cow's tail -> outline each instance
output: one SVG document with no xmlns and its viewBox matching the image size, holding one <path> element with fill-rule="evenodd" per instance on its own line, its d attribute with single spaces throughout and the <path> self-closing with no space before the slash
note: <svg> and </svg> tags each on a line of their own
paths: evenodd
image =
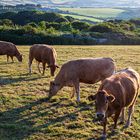
<svg viewBox="0 0 140 140">
<path fill-rule="evenodd" d="M 135 103 L 139 93 L 140 83 L 140 76 L 138 80 L 136 77 L 137 86 L 138 84 L 137 90 L 135 94 L 136 94 L 133 100 L 131 105 L 133 106 Z"/>
</svg>

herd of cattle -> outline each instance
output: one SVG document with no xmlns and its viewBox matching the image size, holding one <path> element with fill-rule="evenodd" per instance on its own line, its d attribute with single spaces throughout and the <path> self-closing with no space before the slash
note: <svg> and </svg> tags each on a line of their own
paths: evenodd
<svg viewBox="0 0 140 140">
<path fill-rule="evenodd" d="M 80 88 L 79 83 L 93 84 L 101 81 L 101 84 L 97 93 L 88 97 L 89 100 L 91 101 L 95 100 L 96 112 L 96 116 L 98 120 L 102 122 L 103 126 L 103 138 L 106 138 L 106 130 L 107 118 L 114 115 L 114 130 L 116 127 L 118 118 L 120 117 L 122 124 L 124 121 L 124 111 L 125 107 L 128 107 L 128 117 L 127 121 L 126 126 L 127 127 L 131 125 L 131 117 L 134 109 L 134 105 L 136 101 L 138 94 L 140 80 L 140 76 L 136 71 L 131 68 L 127 68 L 116 72 L 115 62 L 110 58 L 81 58 L 83 59 L 72 60 L 67 62 L 63 64 L 59 72 L 56 76 L 54 80 L 50 82 L 49 98 L 57 94 L 57 92 L 65 86 L 73 87 L 72 98 L 76 92 L 77 102 L 81 101 L 80 100 Z M 52 77 L 54 76 L 55 70 L 59 67 L 56 62 L 57 54 L 54 48 L 44 44 L 35 44 L 30 48 L 29 53 L 29 73 L 31 73 L 31 66 L 33 59 L 36 59 L 39 72 L 41 73 L 39 65 L 41 62 L 43 66 L 43 74 L 44 74 L 46 66 L 50 69 Z M 14 44 L 8 42 L 0 41 L 0 55 L 7 55 L 7 62 L 10 56 L 13 62 L 13 57 L 17 57 L 18 61 L 22 62 L 22 56 Z"/>
</svg>

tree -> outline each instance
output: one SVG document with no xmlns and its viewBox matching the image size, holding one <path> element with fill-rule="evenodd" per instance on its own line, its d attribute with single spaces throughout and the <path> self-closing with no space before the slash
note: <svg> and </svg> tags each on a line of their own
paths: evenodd
<svg viewBox="0 0 140 140">
<path fill-rule="evenodd" d="M 72 27 L 75 29 L 77 29 L 81 31 L 82 30 L 87 30 L 90 26 L 90 24 L 86 22 L 77 21 L 73 21 L 75 22 L 72 22 Z"/>
<path fill-rule="evenodd" d="M 13 22 L 11 20 L 7 19 L 4 19 L 0 20 L 0 25 L 13 26 L 14 26 Z"/>
</svg>

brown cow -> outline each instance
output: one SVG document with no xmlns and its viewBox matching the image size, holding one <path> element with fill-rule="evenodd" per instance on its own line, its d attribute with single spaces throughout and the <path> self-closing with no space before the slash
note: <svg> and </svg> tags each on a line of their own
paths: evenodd
<svg viewBox="0 0 140 140">
<path fill-rule="evenodd" d="M 14 56 L 19 60 L 17 61 L 22 62 L 22 56 L 19 52 L 15 44 L 9 42 L 1 41 L 0 42 L 0 55 L 7 55 L 7 63 L 9 60 L 9 55 L 11 57 L 12 61 L 13 62 L 14 62 L 13 58 Z"/>
<path fill-rule="evenodd" d="M 49 97 L 51 97 L 57 93 L 62 87 L 67 86 L 72 86 L 74 90 L 73 89 L 73 94 L 72 98 L 74 96 L 74 92 L 76 92 L 77 98 L 77 102 L 81 101 L 80 100 L 80 91 L 79 84 L 80 82 L 89 84 L 93 84 L 101 80 L 103 80 L 107 77 L 111 76 L 114 72 L 115 70 L 115 66 L 114 61 L 110 58 L 84 58 L 82 59 L 74 60 L 66 62 L 61 68 L 60 72 L 58 74 L 53 82 L 50 82 L 50 86 Z"/>
<path fill-rule="evenodd" d="M 107 117 L 109 117 L 115 114 L 114 119 L 114 127 L 112 128 L 116 128 L 117 124 L 118 117 L 120 116 L 120 112 L 121 114 L 121 120 L 123 123 L 124 119 L 124 109 L 125 107 L 129 107 L 128 112 L 128 119 L 126 125 L 126 127 L 130 126 L 131 122 L 131 116 L 134 109 L 134 105 L 136 101 L 137 95 L 138 97 L 138 92 L 140 80 L 140 77 L 138 73 L 134 70 L 130 68 L 128 68 L 123 70 L 122 70 L 113 75 L 108 78 L 104 80 L 99 89 L 99 90 L 96 95 L 92 95 L 88 97 L 90 101 L 91 100 L 96 100 L 95 107 L 96 105 L 96 114 L 98 119 L 103 122 L 103 128 L 104 126 L 103 134 L 103 138 L 107 137 L 106 136 L 106 131 Z"/>
<path fill-rule="evenodd" d="M 31 73 L 31 67 L 33 59 L 35 58 L 38 63 L 38 69 L 41 74 L 41 72 L 39 66 L 40 62 L 42 62 L 43 68 L 43 74 L 44 76 L 46 65 L 47 62 L 48 66 L 46 67 L 50 68 L 51 72 L 51 75 L 54 76 L 54 71 L 55 73 L 56 68 L 58 68 L 57 64 L 56 63 L 56 59 L 57 55 L 55 49 L 50 46 L 43 44 L 35 44 L 30 48 L 29 55 L 29 73 Z"/>
</svg>

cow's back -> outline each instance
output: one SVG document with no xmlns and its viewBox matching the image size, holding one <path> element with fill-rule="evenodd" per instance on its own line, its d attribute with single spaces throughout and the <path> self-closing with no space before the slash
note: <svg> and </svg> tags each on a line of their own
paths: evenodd
<svg viewBox="0 0 140 140">
<path fill-rule="evenodd" d="M 16 50 L 16 48 L 14 44 L 9 42 L 1 41 L 0 42 L 0 55 L 14 55 Z"/>
<path fill-rule="evenodd" d="M 78 73 L 80 82 L 86 83 L 93 84 L 110 76 L 114 73 L 115 69 L 115 66 L 113 60 L 109 58 L 98 58 L 94 59 L 95 58 L 91 59 L 79 60 L 79 69 Z"/>
<path fill-rule="evenodd" d="M 64 75 L 66 81 L 70 79 L 74 80 L 77 79 L 81 82 L 91 84 L 93 84 L 108 77 L 113 74 L 114 70 L 115 70 L 115 66 L 113 60 L 109 58 L 95 58 L 97 59 L 91 58 L 85 58 L 81 59 L 69 61 L 63 65 L 59 73 L 59 75 Z"/>
<path fill-rule="evenodd" d="M 30 55 L 36 59 L 37 61 L 42 62 L 44 59 L 45 61 L 50 54 L 51 50 L 51 48 L 50 47 L 44 44 L 37 44 L 33 45 L 30 49 Z"/>
<path fill-rule="evenodd" d="M 80 81 L 83 82 L 90 83 L 92 84 L 99 81 L 104 79 L 110 76 L 114 73 L 115 69 L 115 66 L 113 60 L 109 58 L 98 58 L 96 59 L 90 59 L 82 62 L 84 63 L 80 66 L 79 70 L 80 69 L 79 73 Z"/>
<path fill-rule="evenodd" d="M 139 87 L 139 83 L 138 83 L 136 78 L 134 78 L 136 77 L 132 75 L 130 76 L 127 72 L 123 71 L 118 73 L 117 73 L 106 79 L 105 79 L 99 89 L 99 90 L 103 90 L 107 91 L 107 93 L 111 94 L 115 97 L 115 101 L 113 102 L 114 106 L 127 106 L 132 104 L 134 100 L 137 96 Z"/>
</svg>

